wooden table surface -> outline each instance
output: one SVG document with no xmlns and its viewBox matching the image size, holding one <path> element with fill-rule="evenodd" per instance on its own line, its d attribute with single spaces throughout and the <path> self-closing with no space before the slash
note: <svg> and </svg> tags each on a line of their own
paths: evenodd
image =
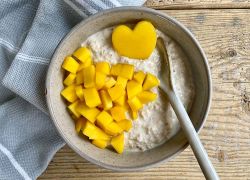
<svg viewBox="0 0 250 180">
<path fill-rule="evenodd" d="M 200 137 L 221 179 L 250 179 L 250 0 L 149 0 L 144 5 L 150 7 L 157 9 L 174 17 L 189 28 L 199 41 L 205 52 L 208 58 L 212 74 L 213 86 L 212 104 L 209 115 L 204 127 L 200 133 Z M 38 179 L 158 179 L 204 179 L 203 175 L 190 148 L 189 147 L 177 157 L 168 162 L 142 172 L 126 173 L 114 172 L 95 166 L 74 153 L 68 146 L 64 146 L 55 156 L 44 173 Z"/>
</svg>

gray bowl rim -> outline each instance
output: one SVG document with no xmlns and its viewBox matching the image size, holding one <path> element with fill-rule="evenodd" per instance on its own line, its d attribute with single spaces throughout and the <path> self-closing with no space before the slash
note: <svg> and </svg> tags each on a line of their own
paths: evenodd
<svg viewBox="0 0 250 180">
<path fill-rule="evenodd" d="M 61 41 L 58 45 L 52 57 L 50 64 L 53 62 L 56 55 L 60 50 L 60 48 L 76 29 L 80 28 L 84 23 L 91 21 L 100 16 L 111 13 L 119 11 L 137 11 L 149 13 L 153 15 L 159 16 L 167 20 L 176 25 L 190 37 L 193 42 L 197 47 L 203 59 L 203 61 L 206 72 L 208 84 L 208 92 L 206 109 L 202 118 L 200 126 L 197 130 L 198 134 L 204 125 L 211 105 L 212 95 L 212 83 L 211 74 L 207 58 L 197 39 L 195 37 L 186 27 L 174 18 L 170 16 L 165 13 L 157 11 L 153 9 L 144 7 L 128 6 L 123 7 L 117 7 L 99 12 L 83 20 L 70 30 L 70 31 Z M 170 156 L 154 162 L 135 167 L 119 167 L 106 164 L 98 161 L 90 157 L 83 152 L 78 150 L 74 145 L 74 144 L 69 141 L 62 131 L 61 133 L 59 126 L 55 120 L 55 117 L 52 109 L 52 105 L 49 93 L 50 86 L 49 86 L 51 74 L 52 74 L 53 70 L 49 64 L 49 67 L 47 73 L 45 85 L 47 94 L 46 95 L 46 102 L 48 107 L 49 113 L 56 128 L 61 137 L 63 138 L 67 145 L 71 148 L 78 154 L 85 159 L 92 163 L 105 168 L 116 171 L 125 172 L 129 172 L 147 169 L 168 161 L 172 159 L 178 155 L 187 148 L 189 144 L 188 142 L 185 144 L 177 151 Z"/>
</svg>

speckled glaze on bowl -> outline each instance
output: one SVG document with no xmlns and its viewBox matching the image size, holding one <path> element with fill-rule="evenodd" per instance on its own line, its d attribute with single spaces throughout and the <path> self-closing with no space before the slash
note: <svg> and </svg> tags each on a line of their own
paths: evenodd
<svg viewBox="0 0 250 180">
<path fill-rule="evenodd" d="M 74 124 L 66 109 L 64 101 L 60 95 L 60 92 L 63 88 L 63 72 L 61 69 L 61 65 L 65 57 L 73 52 L 89 36 L 107 27 L 123 23 L 127 23 L 136 22 L 143 19 L 151 21 L 156 28 L 160 30 L 180 44 L 189 59 L 189 67 L 192 71 L 194 80 L 196 93 L 192 107 L 189 114 L 197 131 L 201 129 L 204 123 L 210 106 L 211 96 L 211 79 L 208 64 L 204 53 L 199 44 L 192 34 L 186 28 L 173 18 L 167 15 L 148 8 L 136 7 L 123 7 L 107 10 L 92 16 L 75 26 L 67 36 L 62 41 L 55 52 L 49 67 L 46 83 L 47 93 L 47 102 L 51 117 L 59 133 L 70 147 L 81 156 L 91 162 L 106 168 L 119 171 L 133 171 L 148 168 L 158 163 L 168 160 L 183 151 L 189 145 L 182 131 L 180 131 L 167 142 L 160 146 L 145 152 L 126 152 L 120 155 L 111 150 L 106 149 L 102 150 L 94 146 L 87 140 L 78 136 L 75 131 Z"/>
</svg>

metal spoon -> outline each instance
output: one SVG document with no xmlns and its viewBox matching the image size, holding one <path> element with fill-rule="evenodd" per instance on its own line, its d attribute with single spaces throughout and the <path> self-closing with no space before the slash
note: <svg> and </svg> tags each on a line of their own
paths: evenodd
<svg viewBox="0 0 250 180">
<path fill-rule="evenodd" d="M 179 122 L 183 131 L 187 138 L 196 158 L 206 179 L 216 180 L 219 179 L 219 178 L 205 150 L 191 121 L 183 105 L 178 96 L 174 91 L 171 74 L 171 65 L 169 60 L 168 55 L 164 41 L 160 36 L 157 40 L 157 46 L 162 57 L 164 61 L 167 65 L 167 68 L 164 68 L 164 72 L 161 72 L 161 83 L 160 88 L 167 96 L 169 100 L 171 105 L 175 112 L 179 120 Z"/>
</svg>

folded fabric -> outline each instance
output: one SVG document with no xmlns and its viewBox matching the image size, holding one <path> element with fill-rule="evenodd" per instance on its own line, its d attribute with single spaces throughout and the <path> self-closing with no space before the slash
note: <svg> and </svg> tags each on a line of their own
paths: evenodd
<svg viewBox="0 0 250 180">
<path fill-rule="evenodd" d="M 59 0 L 2 0 L 0 8 L 0 79 L 2 83 L 0 85 L 0 129 L 2 133 L 0 139 L 0 179 L 36 179 L 45 169 L 55 153 L 59 149 L 64 145 L 64 141 L 58 135 L 47 113 L 47 109 L 44 96 L 46 72 L 54 51 L 58 44 L 67 33 L 78 23 L 85 18 L 101 10 L 124 5 L 142 5 L 145 0 L 67 0 L 63 1 Z"/>
</svg>

